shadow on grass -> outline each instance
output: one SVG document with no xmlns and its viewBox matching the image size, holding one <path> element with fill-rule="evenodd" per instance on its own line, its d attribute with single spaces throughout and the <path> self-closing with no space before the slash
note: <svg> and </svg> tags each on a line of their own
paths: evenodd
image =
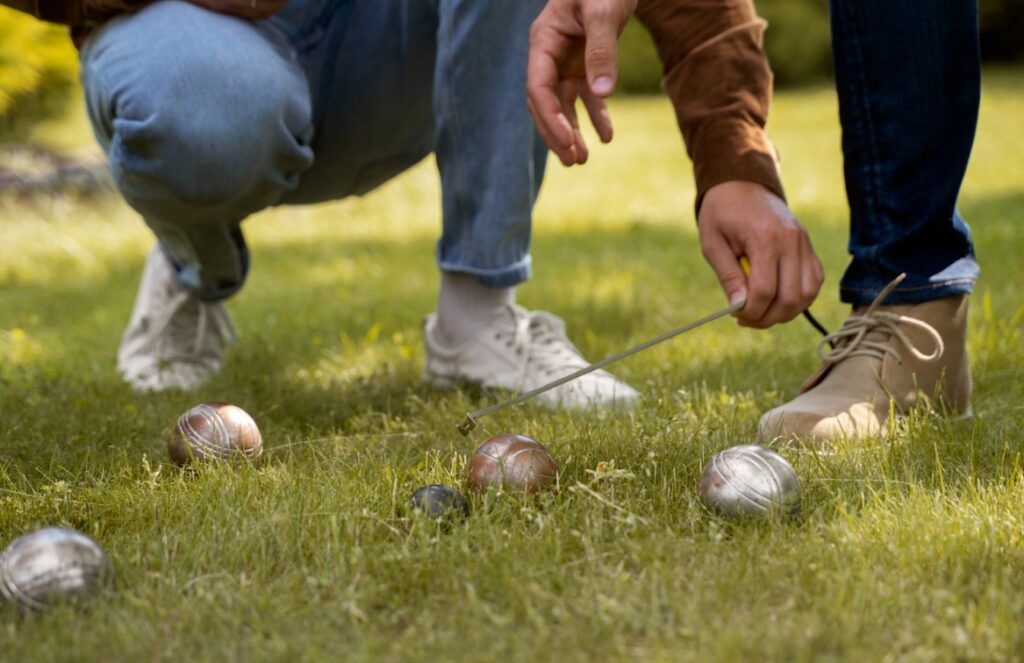
<svg viewBox="0 0 1024 663">
<path fill-rule="evenodd" d="M 83 468 L 94 473 L 117 471 L 127 458 L 136 462 L 144 455 L 164 463 L 166 436 L 178 415 L 196 402 L 217 399 L 237 403 L 257 414 L 270 447 L 339 435 L 387 435 L 420 430 L 420 419 L 450 408 L 453 427 L 466 408 L 494 398 L 477 394 L 441 394 L 420 382 L 422 317 L 433 308 L 437 282 L 431 241 L 352 241 L 340 240 L 254 247 L 254 275 L 245 292 L 231 305 L 243 338 L 231 352 L 228 369 L 208 385 L 189 393 L 138 395 L 122 384 L 113 367 L 116 347 L 133 298 L 142 257 L 116 262 L 101 279 L 50 286 L 21 285 L 0 290 L 6 323 L 58 337 L 60 348 L 25 366 L 0 368 L 0 438 L 5 464 L 37 483 Z M 589 358 L 601 358 L 722 306 L 722 296 L 691 235 L 640 223 L 614 230 L 547 233 L 533 243 L 538 275 L 520 296 L 527 306 L 549 308 L 568 320 L 570 334 Z M 656 399 L 691 384 L 732 393 L 751 392 L 765 408 L 792 395 L 801 378 L 814 367 L 813 334 L 797 324 L 760 336 L 723 322 L 622 364 L 622 374 Z M 934 476 L 947 461 L 971 470 L 970 476 L 1000 478 L 1010 470 L 993 441 L 983 441 L 977 453 L 965 453 L 957 434 L 933 453 L 914 453 L 914 469 Z M 980 227 L 990 220 L 997 224 L 1024 206 L 1024 192 L 1000 197 L 966 200 L 963 205 Z M 1018 244 L 992 244 L 992 270 L 1015 269 Z M 842 231 L 814 230 L 826 242 L 846 242 Z M 838 320 L 843 306 L 827 302 L 819 305 Z M 353 261 L 343 269 L 332 269 L 333 261 Z"/>
<path fill-rule="evenodd" d="M 31 336 L 56 339 L 37 361 L 0 370 L 0 443 L 5 447 L 5 460 L 35 478 L 60 474 L 63 467 L 114 467 L 101 459 L 113 449 L 163 460 L 165 436 L 178 415 L 197 401 L 218 399 L 237 403 L 257 414 L 270 442 L 353 433 L 406 431 L 417 426 L 415 419 L 441 402 L 471 407 L 482 400 L 479 394 L 441 394 L 420 382 L 422 317 L 432 309 L 437 287 L 432 242 L 339 241 L 282 246 L 256 246 L 253 279 L 232 306 L 242 341 L 230 351 L 228 369 L 208 385 L 189 393 L 138 395 L 122 384 L 113 366 L 117 345 L 130 309 L 143 257 L 112 264 L 102 278 L 53 286 L 20 285 L 0 291 L 7 326 L 24 326 Z M 595 360 L 721 306 L 721 297 L 709 273 L 703 274 L 707 287 L 700 293 L 687 287 L 704 268 L 697 260 L 679 260 L 679 254 L 698 255 L 693 238 L 658 227 L 636 225 L 621 232 L 549 234 L 535 243 L 540 275 L 521 297 L 527 305 L 548 308 L 567 319 L 573 339 Z M 671 380 L 716 382 L 742 373 L 743 361 L 769 365 L 772 348 L 737 347 L 736 370 L 711 368 L 707 359 L 653 367 Z M 330 262 L 354 257 L 355 268 L 332 273 Z M 650 313 L 647 297 L 665 303 Z M 452 410 L 453 425 L 465 410 Z"/>
</svg>

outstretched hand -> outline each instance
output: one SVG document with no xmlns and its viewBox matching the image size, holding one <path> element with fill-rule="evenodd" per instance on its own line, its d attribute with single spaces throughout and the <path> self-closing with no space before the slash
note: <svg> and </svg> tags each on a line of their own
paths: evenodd
<svg viewBox="0 0 1024 663">
<path fill-rule="evenodd" d="M 265 19 L 275 14 L 287 4 L 287 0 L 188 0 L 194 4 L 214 12 L 226 14 L 253 19 Z"/>
<path fill-rule="evenodd" d="M 793 319 L 814 301 L 825 277 L 808 235 L 783 200 L 758 183 L 731 180 L 713 187 L 705 193 L 698 219 L 702 252 L 716 273 L 731 303 L 746 299 L 745 307 L 736 314 L 741 325 L 762 328 Z M 636 8 L 637 0 L 550 0 L 531 28 L 527 85 L 530 111 L 543 139 L 566 167 L 587 162 L 588 153 L 574 105 L 581 98 L 602 143 L 611 141 L 613 131 L 605 100 L 614 92 L 618 75 L 617 39 Z M 749 277 L 745 276 L 738 257 L 747 256 L 752 266 Z"/>
<path fill-rule="evenodd" d="M 707 191 L 701 206 L 698 220 L 702 252 L 716 273 L 731 304 L 746 298 L 746 306 L 735 315 L 743 326 L 763 328 L 791 320 L 809 307 L 816 297 L 824 280 L 824 271 L 811 243 L 808 233 L 797 220 L 783 200 L 759 184 L 741 181 L 731 181 L 714 186 Z M 751 265 L 749 277 L 745 276 L 739 262 L 739 256 L 747 256 Z"/>
<path fill-rule="evenodd" d="M 589 152 L 581 133 L 575 106 L 577 99 L 582 99 L 592 122 L 602 142 L 610 142 L 613 131 L 605 100 L 615 89 L 618 76 L 617 39 L 636 6 L 638 0 L 550 0 L 531 28 L 527 88 L 531 114 L 544 141 L 566 166 L 586 163 Z"/>
</svg>

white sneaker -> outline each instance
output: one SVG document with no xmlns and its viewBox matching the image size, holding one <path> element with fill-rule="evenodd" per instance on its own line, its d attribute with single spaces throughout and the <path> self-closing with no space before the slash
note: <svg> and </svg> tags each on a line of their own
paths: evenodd
<svg viewBox="0 0 1024 663">
<path fill-rule="evenodd" d="M 235 340 L 235 331 L 222 302 L 207 303 L 194 298 L 177 281 L 172 266 L 158 245 L 149 255 L 143 273 L 133 312 L 118 352 L 118 368 L 126 381 L 139 391 L 157 391 L 194 388 L 219 372 L 223 364 L 224 348 Z"/>
<path fill-rule="evenodd" d="M 451 387 L 463 381 L 487 388 L 498 388 L 522 393 L 532 390 L 589 365 L 566 336 L 564 322 L 552 314 L 541 311 L 529 311 L 519 306 L 509 305 L 506 310 L 468 342 L 457 348 L 446 347 L 438 340 L 437 314 L 428 315 L 425 325 L 426 368 L 424 378 L 438 387 Z M 638 392 L 606 371 L 598 370 L 537 396 L 537 400 L 548 405 L 575 408 L 610 406 L 630 407 L 640 399 Z"/>
</svg>

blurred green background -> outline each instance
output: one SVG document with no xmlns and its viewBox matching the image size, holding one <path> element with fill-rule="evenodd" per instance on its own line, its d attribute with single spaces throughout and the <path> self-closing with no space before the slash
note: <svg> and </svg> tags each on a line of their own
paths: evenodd
<svg viewBox="0 0 1024 663">
<path fill-rule="evenodd" d="M 765 38 L 767 51 L 778 87 L 796 87 L 819 83 L 831 78 L 831 58 L 827 0 L 754 0 L 758 13 L 770 23 Z M 979 15 L 983 61 L 989 63 L 1024 63 L 1024 0 L 979 0 Z M 622 88 L 629 93 L 658 92 L 661 72 L 657 57 L 644 28 L 634 21 L 628 27 L 623 36 L 621 49 L 622 69 Z"/>
<path fill-rule="evenodd" d="M 34 123 L 60 112 L 76 92 L 77 69 L 76 54 L 63 29 L 46 25 L 7 9 L 0 10 L 0 141 L 22 140 Z M 769 21 L 766 45 L 778 86 L 785 87 L 814 84 L 828 79 L 831 73 L 827 0 L 757 0 L 758 12 Z M 1024 62 L 1024 0 L 981 0 L 979 5 L 983 56 L 986 62 Z M 629 25 L 623 37 L 621 48 L 622 72 L 621 89 L 628 93 L 650 93 L 659 91 L 661 69 L 649 37 L 643 27 L 634 22 Z"/>
</svg>

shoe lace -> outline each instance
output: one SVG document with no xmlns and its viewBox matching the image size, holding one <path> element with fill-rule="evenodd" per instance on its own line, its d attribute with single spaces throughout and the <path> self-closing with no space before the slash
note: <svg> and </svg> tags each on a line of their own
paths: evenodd
<svg viewBox="0 0 1024 663">
<path fill-rule="evenodd" d="M 237 333 L 223 305 L 219 303 L 208 303 L 196 299 L 186 292 L 179 292 L 172 296 L 154 319 L 151 333 L 154 337 L 166 340 L 170 351 L 163 358 L 169 361 L 202 364 L 211 359 L 216 359 L 219 348 L 234 341 Z"/>
<path fill-rule="evenodd" d="M 893 354 L 899 363 L 903 363 L 903 357 L 893 344 L 888 343 L 889 337 L 895 337 L 918 361 L 931 362 L 940 358 L 945 350 L 941 335 L 930 325 L 920 320 L 900 314 L 877 310 L 886 297 L 907 275 L 901 274 L 884 288 L 863 314 L 851 315 L 836 332 L 826 335 L 817 345 L 817 354 L 825 363 L 835 364 L 854 356 L 867 356 L 882 360 L 888 352 Z M 934 349 L 929 355 L 918 348 L 899 325 L 920 330 L 933 341 Z M 884 339 L 868 340 L 867 335 L 876 329 L 888 333 Z"/>
<path fill-rule="evenodd" d="M 518 306 L 509 306 L 515 323 L 511 335 L 500 331 L 495 335 L 499 340 L 506 339 L 506 346 L 515 349 L 517 355 L 525 356 L 527 366 L 533 365 L 541 372 L 547 376 L 563 375 L 589 365 L 566 335 L 564 322 L 553 314 L 543 311 L 530 311 Z"/>
</svg>

